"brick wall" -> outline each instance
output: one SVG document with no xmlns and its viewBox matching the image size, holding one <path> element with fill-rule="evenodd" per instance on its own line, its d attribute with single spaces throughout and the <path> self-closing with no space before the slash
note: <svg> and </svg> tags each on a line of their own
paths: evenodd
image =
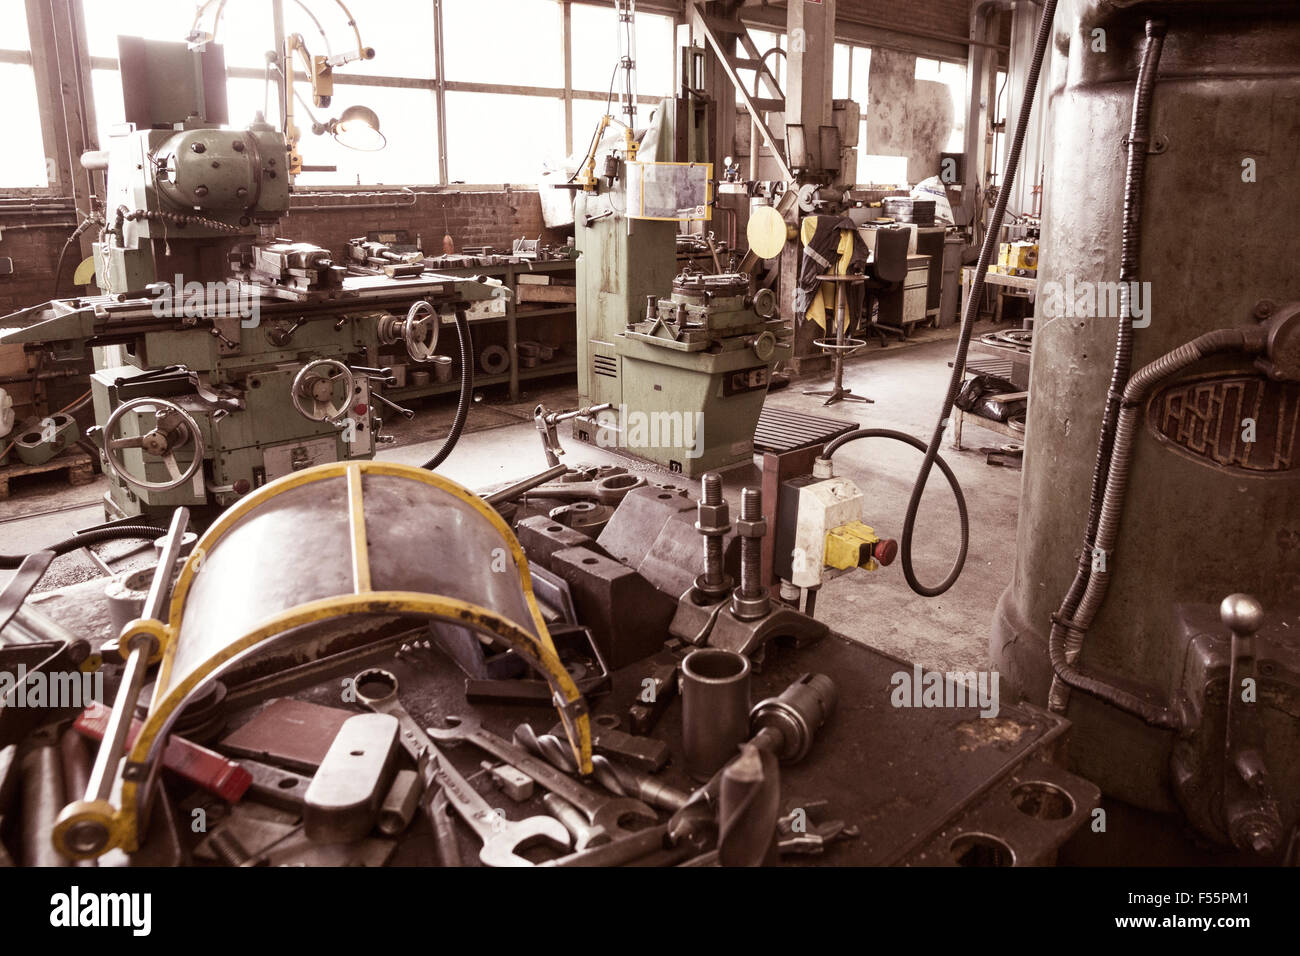
<svg viewBox="0 0 1300 956">
<path fill-rule="evenodd" d="M 403 228 L 422 237 L 424 250 L 431 255 L 441 254 L 443 234 L 449 230 L 458 250 L 468 246 L 490 245 L 499 250 L 508 250 L 513 239 L 542 237 L 548 241 L 562 241 L 565 237 L 544 229 L 540 200 L 534 188 L 497 187 L 464 191 L 424 189 L 417 194 L 413 206 L 409 194 L 374 196 L 295 194 L 290 214 L 281 220 L 280 232 L 283 237 L 314 243 L 341 255 L 347 241 L 371 230 Z M 0 218 L 0 256 L 13 259 L 14 274 L 0 277 L 0 316 L 51 298 L 54 268 L 61 246 L 72 230 L 71 225 L 25 230 L 5 229 L 6 221 L 16 226 L 24 220 L 16 216 Z M 65 282 L 70 282 L 73 263 L 65 264 Z M 337 205 L 351 207 L 364 204 L 363 208 L 331 209 Z M 73 288 L 66 284 L 62 294 L 73 294 Z"/>
<path fill-rule="evenodd" d="M 467 246 L 491 246 L 498 251 L 508 251 L 513 239 L 542 237 L 548 241 L 561 241 L 566 237 L 545 230 L 540 200 L 534 188 L 496 187 L 480 191 L 420 190 L 412 206 L 410 196 L 401 194 L 392 197 L 314 196 L 308 192 L 296 196 L 290 214 L 281 221 L 280 232 L 288 238 L 315 243 L 340 254 L 349 239 L 364 235 L 367 231 L 402 228 L 409 231 L 413 242 L 418 234 L 427 255 L 441 254 L 443 234 L 449 231 L 458 251 Z M 366 208 L 330 209 L 335 206 L 351 206 L 364 203 Z"/>
<path fill-rule="evenodd" d="M 22 223 L 21 217 L 0 217 L 0 257 L 13 259 L 13 274 L 0 276 L 0 315 L 49 299 L 52 295 L 54 267 L 61 247 L 73 229 L 73 225 L 46 226 L 39 218 L 32 219 L 40 228 L 19 230 L 5 227 Z M 71 277 L 71 266 L 67 266 L 67 274 Z M 74 250 L 68 257 L 77 258 Z"/>
</svg>

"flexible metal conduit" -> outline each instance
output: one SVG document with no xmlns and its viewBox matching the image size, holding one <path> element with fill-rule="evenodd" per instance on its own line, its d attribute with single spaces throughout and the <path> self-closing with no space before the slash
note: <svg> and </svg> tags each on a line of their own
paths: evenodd
<svg viewBox="0 0 1300 956">
<path fill-rule="evenodd" d="M 469 408 L 473 401 L 473 361 L 471 333 L 467 313 L 463 310 L 458 310 L 455 314 L 455 322 L 458 335 L 461 365 L 461 386 L 459 391 L 457 408 L 451 430 L 436 454 L 420 466 L 431 471 L 436 470 L 446 459 L 455 448 L 461 436 L 467 417 Z"/>
<path fill-rule="evenodd" d="M 1206 333 L 1172 351 L 1139 370 L 1128 383 L 1124 391 L 1104 493 L 1102 497 L 1095 547 L 1107 556 L 1106 564 L 1091 573 L 1077 610 L 1070 616 L 1055 614 L 1049 640 L 1049 654 L 1054 671 L 1062 683 L 1095 696 L 1155 726 L 1170 729 L 1181 726 L 1174 711 L 1079 671 L 1067 654 L 1067 630 L 1070 645 L 1081 650 L 1086 633 L 1104 600 L 1112 570 L 1110 558 L 1118 538 L 1142 403 L 1156 385 L 1213 354 L 1229 352 L 1259 353 L 1266 347 L 1266 331 L 1261 327 L 1238 329 L 1223 329 Z"/>
<path fill-rule="evenodd" d="M 1119 318 L 1111 381 L 1104 409 L 1093 474 L 1087 523 L 1076 575 L 1058 610 L 1058 617 L 1068 620 L 1073 618 L 1089 582 L 1102 501 L 1109 473 L 1121 397 L 1130 375 L 1133 341 L 1130 283 L 1138 281 L 1142 191 L 1149 136 L 1151 98 L 1167 26 L 1163 19 L 1151 18 L 1146 21 L 1144 47 L 1135 87 L 1128 140 L 1121 246 Z M 1068 701 L 1069 690 L 1059 679 L 1054 679 L 1049 694 L 1049 709 L 1062 713 Z M 1082 634 L 1072 633 L 1066 641 L 1065 660 L 1072 665 L 1082 649 Z"/>
</svg>

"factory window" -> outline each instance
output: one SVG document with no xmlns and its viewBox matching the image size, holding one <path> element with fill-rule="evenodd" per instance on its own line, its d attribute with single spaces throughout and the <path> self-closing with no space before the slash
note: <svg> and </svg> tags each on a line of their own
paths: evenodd
<svg viewBox="0 0 1300 956">
<path fill-rule="evenodd" d="M 775 49 L 786 50 L 785 34 L 753 29 L 749 29 L 749 34 L 761 58 Z M 785 92 L 786 56 L 782 53 L 772 53 L 765 57 L 767 69 L 771 71 L 783 93 Z M 766 86 L 759 84 L 755 90 L 756 70 L 739 69 L 737 72 L 747 91 L 760 97 L 769 97 L 771 93 Z M 737 55 L 742 58 L 747 57 L 746 51 L 738 44 Z M 742 102 L 737 92 L 737 103 Z"/>
<path fill-rule="evenodd" d="M 559 90 L 564 84 L 562 52 L 562 17 L 560 4 L 535 0 L 443 0 L 443 45 L 445 60 L 445 75 L 450 85 L 458 82 L 551 88 Z M 490 30 L 483 29 L 486 23 L 493 24 Z"/>
<path fill-rule="evenodd" d="M 385 17 L 361 15 L 357 22 L 363 44 L 376 50 L 373 59 L 358 59 L 336 68 L 330 106 L 315 107 L 301 61 L 296 62 L 294 117 L 301 134 L 299 146 L 305 166 L 336 167 L 332 170 L 306 171 L 296 180 L 302 185 L 419 184 L 439 182 L 434 61 L 434 8 L 430 0 L 385 0 Z M 117 61 L 118 34 L 173 41 L 184 40 L 196 22 L 193 9 L 170 0 L 84 0 L 88 50 L 92 57 L 92 86 L 100 146 L 105 145 L 113 129 L 123 124 L 123 100 Z M 214 21 L 215 4 L 208 4 L 197 23 L 200 30 L 214 34 L 226 62 L 230 126 L 246 126 L 259 111 L 273 124 L 281 125 L 277 74 L 267 69 L 267 52 L 276 46 L 269 7 L 258 0 L 232 0 L 224 4 L 220 21 Z M 356 46 L 356 35 L 334 4 L 285 5 L 285 31 L 300 34 L 309 55 L 340 54 Z M 344 148 L 328 134 L 313 134 L 313 122 L 323 124 L 354 104 L 375 110 L 388 145 L 381 151 L 365 152 Z"/>
<path fill-rule="evenodd" d="M 349 62 L 335 68 L 332 103 L 315 107 L 301 61 L 295 63 L 294 117 L 301 134 L 299 148 L 306 166 L 334 167 L 333 171 L 305 171 L 297 181 L 304 186 L 536 181 L 543 166 L 585 146 L 604 108 L 618 54 L 617 20 L 613 0 L 441 0 L 389 0 L 356 11 L 363 44 L 376 50 L 375 58 Z M 118 58 L 118 34 L 180 42 L 195 31 L 214 34 L 226 63 L 230 125 L 245 126 L 260 110 L 271 124 L 282 126 L 277 75 L 266 56 L 275 44 L 270 5 L 263 0 L 216 0 L 195 4 L 163 0 L 83 0 L 97 146 L 106 147 L 112 131 L 125 128 Z M 676 87 L 677 49 L 676 18 L 659 12 L 637 11 L 635 36 L 640 120 Z M 284 5 L 285 32 L 301 35 L 310 55 L 338 55 L 356 44 L 354 33 L 335 3 L 308 0 Z M 376 112 L 388 147 L 372 154 L 345 149 L 330 137 L 311 131 L 356 104 Z M 35 85 L 29 52 L 0 49 L 0 78 L 18 104 L 19 121 L 27 122 L 23 99 Z M 20 156 L 12 150 L 1 160 L 5 185 L 15 184 Z M 35 144 L 22 182 L 35 182 L 45 163 Z M 21 22 L 25 0 L 0 0 L 0 12 L 15 8 L 8 22 Z M 437 17 L 442 16 L 443 64 L 435 62 Z M 565 8 L 569 10 L 570 50 L 565 51 Z M 759 41 L 774 46 L 781 38 L 769 33 Z M 32 134 L 21 141 L 39 144 L 41 137 Z M 570 63 L 570 83 L 566 90 L 565 61 Z M 440 119 L 447 138 L 439 142 Z M 40 121 L 34 98 L 30 112 Z M 498 147 L 483 158 L 485 145 Z M 773 64 L 782 76 L 784 63 Z"/>
<path fill-rule="evenodd" d="M 0 154 L 0 189 L 27 189 L 48 187 L 54 178 L 44 148 L 43 128 L 31 54 L 30 39 L 23 0 L 0 0 L 0 22 L 6 26 L 0 45 L 0 89 L 5 90 L 7 146 Z"/>
<path fill-rule="evenodd" d="M 858 143 L 858 160 L 857 183 L 870 183 L 877 167 L 869 164 L 868 149 L 870 145 L 868 139 L 869 87 L 871 55 L 871 48 L 855 46 L 852 49 L 852 55 L 849 76 L 849 98 L 857 102 L 860 108 L 860 121 Z"/>
<path fill-rule="evenodd" d="M 572 73 L 573 90 L 607 93 L 612 73 L 618 61 L 619 47 L 618 30 L 620 26 L 613 5 L 597 6 L 579 3 L 571 7 Z M 671 18 L 639 12 L 636 16 L 635 43 L 638 97 L 657 100 L 671 95 L 674 89 L 674 45 L 673 22 Z"/>
<path fill-rule="evenodd" d="M 849 45 L 837 43 L 834 47 L 833 70 L 833 98 L 838 99 L 849 98 L 851 61 L 851 55 L 852 49 Z"/>
<path fill-rule="evenodd" d="M 537 183 L 546 159 L 563 156 L 564 119 L 562 99 L 533 96 L 449 91 L 446 95 L 448 152 L 448 173 L 450 181 L 479 184 L 498 183 Z"/>
</svg>

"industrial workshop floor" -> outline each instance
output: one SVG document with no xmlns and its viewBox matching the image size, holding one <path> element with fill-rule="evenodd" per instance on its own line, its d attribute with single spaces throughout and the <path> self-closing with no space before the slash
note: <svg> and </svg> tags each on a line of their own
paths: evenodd
<svg viewBox="0 0 1300 956">
<path fill-rule="evenodd" d="M 841 634 L 926 667 L 945 671 L 987 668 L 987 625 L 1013 566 L 1020 472 L 988 465 L 976 448 L 1003 443 L 1002 437 L 969 424 L 963 453 L 952 451 L 946 438 L 942 452 L 962 483 L 970 513 L 971 545 L 965 571 L 956 585 L 941 597 L 926 600 L 912 593 L 903 579 L 899 562 L 874 573 L 854 572 L 827 583 L 818 599 L 816 615 Z M 824 410 L 821 398 L 802 395 L 802 389 L 824 385 L 823 379 L 802 380 L 769 396 L 773 405 L 899 430 L 928 440 L 949 378 L 955 329 L 921 331 L 915 341 L 879 349 L 873 344 L 846 365 L 845 384 L 876 404 L 841 403 Z M 540 402 L 557 411 L 577 406 L 576 386 L 542 384 L 529 390 L 520 403 L 505 403 L 499 389 L 486 390 L 470 412 L 465 438 L 439 471 L 473 488 L 497 485 L 542 470 L 544 462 L 531 411 Z M 102 476 L 89 485 L 73 488 L 51 484 L 15 488 L 13 497 L 0 503 L 0 553 L 24 553 L 102 520 L 99 503 L 106 483 Z M 897 538 L 921 454 L 897 442 L 875 439 L 855 442 L 836 455 L 837 469 L 857 481 L 869 502 L 866 519 L 883 536 Z M 923 583 L 943 579 L 955 555 L 958 527 L 955 506 L 944 478 L 936 469 L 927 488 L 917 529 L 916 570 Z M 392 431 L 399 441 L 379 457 L 418 465 L 432 455 L 453 419 L 454 402 L 442 400 L 425 403 L 411 423 L 398 419 Z M 43 591 L 103 574 L 89 557 L 80 552 L 58 559 L 40 586 Z M 561 430 L 569 462 L 621 463 L 635 470 L 658 470 L 602 449 L 579 444 Z M 735 509 L 741 486 L 758 483 L 758 468 L 744 465 L 725 472 L 724 485 Z M 99 553 L 111 563 L 132 544 L 106 545 Z M 112 566 L 117 570 L 143 561 L 149 549 Z"/>
</svg>

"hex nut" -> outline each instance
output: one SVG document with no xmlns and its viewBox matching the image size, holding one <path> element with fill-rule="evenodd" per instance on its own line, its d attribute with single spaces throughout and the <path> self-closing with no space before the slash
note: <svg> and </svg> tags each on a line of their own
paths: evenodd
<svg viewBox="0 0 1300 956">
<path fill-rule="evenodd" d="M 729 507 L 726 502 L 717 505 L 697 504 L 697 519 L 695 526 L 696 530 L 706 534 L 714 533 L 719 534 L 724 534 L 730 530 L 731 526 L 729 514 Z"/>
</svg>

